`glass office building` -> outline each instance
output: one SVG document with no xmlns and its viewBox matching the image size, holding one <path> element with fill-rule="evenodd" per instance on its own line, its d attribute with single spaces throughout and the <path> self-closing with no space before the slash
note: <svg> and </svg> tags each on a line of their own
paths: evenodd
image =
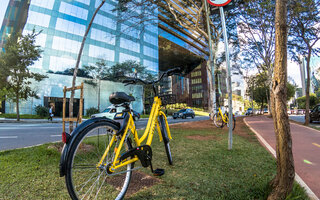
<svg viewBox="0 0 320 200">
<path fill-rule="evenodd" d="M 30 32 L 34 29 L 42 32 L 38 35 L 36 43 L 44 50 L 41 58 L 29 68 L 33 71 L 43 73 L 50 71 L 63 71 L 68 68 L 72 68 L 75 66 L 77 57 L 84 34 L 94 12 L 101 2 L 101 0 L 5 0 L 6 10 L 0 17 L 0 23 L 2 23 L 0 31 L 0 47 L 3 48 L 7 37 L 21 30 L 24 35 Z M 149 26 L 142 32 L 132 28 L 127 28 L 135 21 L 128 21 L 121 23 L 117 23 L 118 12 L 113 12 L 118 2 L 113 0 L 105 3 L 96 16 L 86 41 L 83 52 L 80 65 L 94 64 L 100 58 L 105 59 L 109 66 L 129 60 L 135 60 L 146 66 L 149 71 L 158 73 L 159 64 L 158 47 L 158 26 Z M 59 98 L 63 96 L 62 91 L 64 85 L 71 86 L 71 77 L 53 74 L 48 74 L 49 78 L 42 81 L 41 85 L 47 88 L 38 87 L 38 93 L 41 98 L 40 100 L 34 100 L 31 106 L 29 101 L 22 104 L 22 113 L 28 113 L 32 112 L 32 107 L 38 104 L 42 105 L 46 104 L 45 99 Z M 108 95 L 116 89 L 125 91 L 128 89 L 121 84 L 105 81 L 104 86 L 106 92 L 101 96 L 102 107 L 108 105 Z M 96 96 L 92 94 L 92 89 L 87 85 L 87 95 L 85 91 L 84 103 L 85 109 L 96 106 Z M 142 101 L 142 89 L 139 85 L 135 88 L 131 88 L 133 95 L 137 97 L 138 101 L 134 105 L 139 112 L 143 110 Z M 6 102 L 6 113 L 15 112 L 14 105 Z M 84 80 L 77 78 L 78 84 Z"/>
</svg>

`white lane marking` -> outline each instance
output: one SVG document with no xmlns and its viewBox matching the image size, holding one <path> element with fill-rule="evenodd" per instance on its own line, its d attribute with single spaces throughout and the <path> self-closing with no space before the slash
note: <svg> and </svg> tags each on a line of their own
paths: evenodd
<svg viewBox="0 0 320 200">
<path fill-rule="evenodd" d="M 295 175 L 295 179 L 300 185 L 301 186 L 305 189 L 309 197 L 313 200 L 319 200 L 319 199 L 315 194 L 309 187 L 296 172 Z M 262 142 L 273 156 L 276 158 L 276 151 L 268 144 L 264 138 L 251 127 L 247 122 L 245 118 L 243 120 L 245 123 L 253 133 L 255 133 L 258 138 L 259 138 L 260 142 Z M 306 128 L 308 128 L 307 126 Z"/>
<path fill-rule="evenodd" d="M 0 136 L 0 139 L 14 139 L 18 138 L 18 136 Z"/>
<path fill-rule="evenodd" d="M 39 129 L 43 129 L 46 128 L 44 129 L 52 128 L 57 129 L 62 127 L 3 127 L 5 128 L 1 127 L 0 126 L 0 130 L 9 130 L 24 129 L 34 129 L 35 128 Z"/>
<path fill-rule="evenodd" d="M 50 137 L 61 137 L 61 135 L 50 135 Z"/>
</svg>

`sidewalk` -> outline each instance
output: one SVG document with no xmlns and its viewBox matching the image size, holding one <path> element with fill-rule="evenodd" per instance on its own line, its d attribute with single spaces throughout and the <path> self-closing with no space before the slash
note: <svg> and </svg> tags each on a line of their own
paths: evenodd
<svg viewBox="0 0 320 200">
<path fill-rule="evenodd" d="M 290 126 L 292 138 L 293 146 L 293 152 L 296 175 L 296 181 L 300 183 L 300 185 L 307 184 L 304 186 L 311 199 L 319 199 L 320 195 L 320 155 L 320 131 L 294 123 L 291 123 Z M 276 140 L 274 130 L 273 120 L 265 116 L 254 116 L 245 118 L 245 122 L 257 136 L 262 144 L 275 156 Z M 301 177 L 301 180 L 298 179 Z"/>
<path fill-rule="evenodd" d="M 17 121 L 17 119 L 5 118 L 0 118 L 0 123 L 62 123 L 62 118 L 53 118 L 53 120 L 51 121 L 46 120 L 48 119 L 20 119 L 20 121 Z"/>
</svg>

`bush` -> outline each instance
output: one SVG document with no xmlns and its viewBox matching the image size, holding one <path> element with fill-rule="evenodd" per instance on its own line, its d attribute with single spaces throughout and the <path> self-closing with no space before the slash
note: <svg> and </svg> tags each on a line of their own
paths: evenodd
<svg viewBox="0 0 320 200">
<path fill-rule="evenodd" d="M 49 108 L 39 105 L 35 107 L 35 110 L 36 114 L 42 117 L 46 117 L 49 116 Z"/>
<path fill-rule="evenodd" d="M 98 109 L 94 107 L 90 107 L 89 109 L 86 109 L 86 116 L 90 116 L 94 114 L 99 113 L 99 110 Z"/>
</svg>

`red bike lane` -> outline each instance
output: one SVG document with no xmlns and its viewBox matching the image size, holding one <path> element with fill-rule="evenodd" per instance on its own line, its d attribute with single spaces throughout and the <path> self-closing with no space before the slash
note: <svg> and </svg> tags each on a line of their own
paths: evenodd
<svg viewBox="0 0 320 200">
<path fill-rule="evenodd" d="M 311 190 L 311 191 L 306 190 L 313 199 L 320 199 L 320 131 L 294 123 L 290 123 L 290 126 L 293 144 L 293 151 L 295 167 L 296 174 L 302 179 Z M 245 117 L 245 121 L 249 126 L 257 135 L 261 143 L 272 153 L 275 151 L 276 141 L 274 130 L 273 120 L 265 116 Z M 274 151 L 270 150 L 270 145 L 273 150 Z M 268 144 L 264 144 L 265 141 Z M 260 136 L 264 139 L 259 138 Z"/>
</svg>

